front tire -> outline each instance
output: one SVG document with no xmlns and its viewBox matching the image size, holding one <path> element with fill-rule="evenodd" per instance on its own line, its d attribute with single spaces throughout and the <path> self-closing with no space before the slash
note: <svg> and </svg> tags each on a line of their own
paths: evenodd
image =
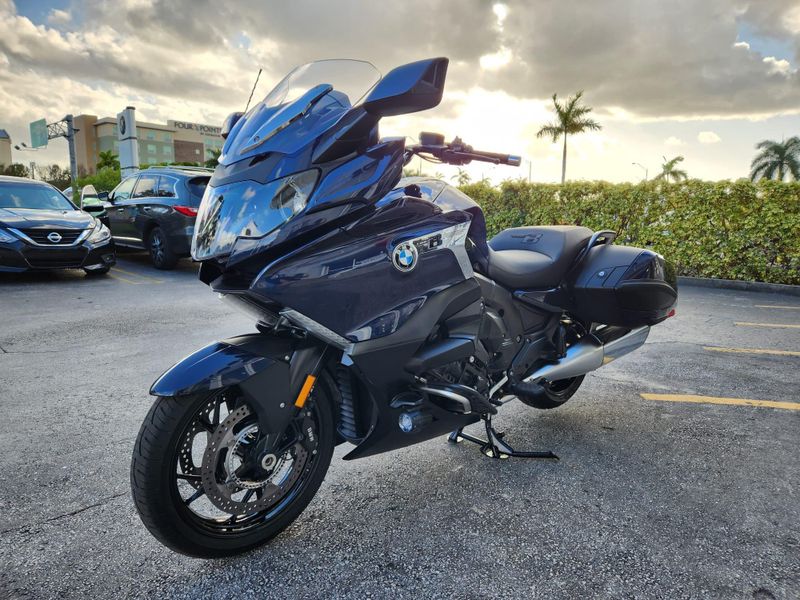
<svg viewBox="0 0 800 600">
<path fill-rule="evenodd" d="M 136 440 L 131 467 L 131 484 L 134 503 L 145 526 L 162 543 L 173 550 L 193 557 L 212 558 L 229 556 L 245 552 L 265 543 L 291 524 L 307 506 L 322 483 L 331 460 L 334 444 L 334 418 L 329 400 L 321 390 L 315 390 L 300 413 L 301 425 L 296 428 L 300 440 L 312 421 L 317 436 L 307 435 L 277 458 L 270 454 L 273 468 L 284 480 L 264 479 L 263 483 L 248 470 L 247 481 L 239 481 L 238 476 L 245 466 L 244 452 L 255 446 L 259 435 L 256 414 L 229 389 L 214 393 L 175 398 L 158 398 L 150 409 Z M 227 455 L 206 465 L 214 453 L 221 453 L 220 431 L 229 436 Z M 232 459 L 240 465 L 235 471 L 228 462 Z M 311 441 L 317 445 L 303 450 Z M 241 490 L 227 494 L 241 484 Z M 247 506 L 259 507 L 247 510 L 238 507 Z"/>
</svg>

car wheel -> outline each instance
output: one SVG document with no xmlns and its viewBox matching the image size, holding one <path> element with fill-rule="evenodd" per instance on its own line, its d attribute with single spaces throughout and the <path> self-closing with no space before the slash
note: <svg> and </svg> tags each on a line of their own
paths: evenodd
<svg viewBox="0 0 800 600">
<path fill-rule="evenodd" d="M 166 270 L 173 269 L 178 262 L 179 258 L 171 249 L 165 235 L 160 227 L 154 227 L 151 231 L 148 237 L 148 250 L 153 264 L 157 269 Z"/>
</svg>

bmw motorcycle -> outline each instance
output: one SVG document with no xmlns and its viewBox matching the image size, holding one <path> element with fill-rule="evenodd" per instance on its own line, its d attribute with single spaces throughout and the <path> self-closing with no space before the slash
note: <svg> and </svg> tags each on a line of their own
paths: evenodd
<svg viewBox="0 0 800 600">
<path fill-rule="evenodd" d="M 436 58 L 400 66 L 381 78 L 372 65 L 358 61 L 319 61 L 296 68 L 248 113 L 232 113 L 223 125 L 224 149 L 199 209 L 192 247 L 193 258 L 201 263 L 199 278 L 223 298 L 252 315 L 258 331 L 217 342 L 190 355 L 164 373 L 151 387 L 156 399 L 137 436 L 131 468 L 132 498 L 145 525 L 165 546 L 194 557 L 234 555 L 262 544 L 287 527 L 309 503 L 325 477 L 335 445 L 347 442 L 354 446 L 344 459 L 367 457 L 450 433 L 450 441 L 476 441 L 488 457 L 556 458 L 550 452 L 516 452 L 491 425 L 499 406 L 515 398 L 539 410 L 559 407 L 577 391 L 586 374 L 643 345 L 652 326 L 673 315 L 677 297 L 675 273 L 663 257 L 649 250 L 613 245 L 615 233 L 576 226 L 522 227 L 505 230 L 488 241 L 482 208 L 459 190 L 433 178 L 402 178 L 403 167 L 415 156 L 456 166 L 475 161 L 519 166 L 520 157 L 477 151 L 457 138 L 448 144 L 441 135 L 423 132 L 418 144 L 407 145 L 404 138 L 379 138 L 380 118 L 433 108 L 441 102 L 448 60 Z M 473 423 L 482 423 L 485 439 L 461 431 Z"/>
</svg>

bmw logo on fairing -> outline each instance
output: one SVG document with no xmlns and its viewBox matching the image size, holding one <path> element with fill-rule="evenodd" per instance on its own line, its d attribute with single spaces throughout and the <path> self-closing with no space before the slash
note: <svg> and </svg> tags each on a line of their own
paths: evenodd
<svg viewBox="0 0 800 600">
<path fill-rule="evenodd" d="M 48 240 L 53 243 L 58 243 L 62 240 L 62 236 L 57 232 L 56 233 L 55 231 L 48 234 L 47 237 Z"/>
<path fill-rule="evenodd" d="M 418 252 L 416 246 L 411 242 L 404 242 L 395 247 L 393 254 L 393 263 L 396 268 L 403 272 L 410 272 L 416 267 L 418 256 Z"/>
</svg>

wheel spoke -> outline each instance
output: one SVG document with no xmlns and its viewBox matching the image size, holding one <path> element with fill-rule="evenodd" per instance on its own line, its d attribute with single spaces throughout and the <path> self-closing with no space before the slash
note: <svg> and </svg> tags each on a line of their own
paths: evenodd
<svg viewBox="0 0 800 600">
<path fill-rule="evenodd" d="M 180 473 L 176 473 L 176 478 L 181 479 L 188 481 L 201 481 L 201 478 L 202 479 L 200 475 L 192 474 Z"/>
<path fill-rule="evenodd" d="M 241 500 L 241 502 L 245 503 L 249 501 L 252 497 L 255 492 L 255 490 L 251 489 L 249 489 L 244 495 Z"/>
<path fill-rule="evenodd" d="M 201 417 L 197 419 L 197 423 L 209 434 L 213 433 L 215 429 L 214 425 L 205 419 Z"/>
<path fill-rule="evenodd" d="M 219 425 L 220 423 L 220 408 L 221 404 L 222 403 L 219 402 L 215 403 L 215 404 L 212 423 L 215 427 Z"/>
<path fill-rule="evenodd" d="M 202 486 L 201 487 L 197 489 L 197 491 L 188 498 L 184 500 L 184 505 L 188 506 L 193 502 L 205 494 L 205 492 Z"/>
</svg>

